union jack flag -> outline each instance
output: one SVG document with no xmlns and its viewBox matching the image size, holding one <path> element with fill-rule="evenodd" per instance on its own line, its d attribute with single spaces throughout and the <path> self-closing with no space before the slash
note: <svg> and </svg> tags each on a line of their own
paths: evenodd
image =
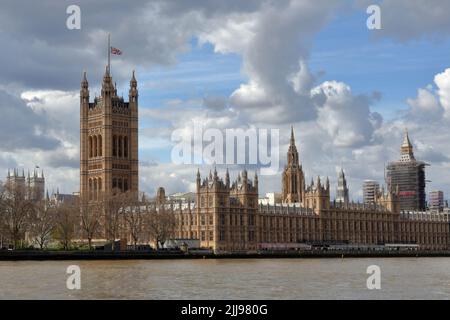
<svg viewBox="0 0 450 320">
<path fill-rule="evenodd" d="M 120 49 L 113 47 L 111 47 L 111 53 L 117 55 L 122 55 L 122 51 Z"/>
</svg>

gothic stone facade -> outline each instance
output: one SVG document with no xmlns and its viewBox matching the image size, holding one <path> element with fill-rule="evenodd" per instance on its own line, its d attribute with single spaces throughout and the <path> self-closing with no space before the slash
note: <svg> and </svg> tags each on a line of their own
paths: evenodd
<svg viewBox="0 0 450 320">
<path fill-rule="evenodd" d="M 81 83 L 80 98 L 80 191 L 81 197 L 88 197 L 92 200 L 98 198 L 100 194 L 109 195 L 117 191 L 138 193 L 138 97 L 137 82 L 133 71 L 129 92 L 129 101 L 125 102 L 123 97 L 119 97 L 108 68 L 107 68 L 103 78 L 101 96 L 96 98 L 91 103 L 89 99 L 89 87 L 85 72 Z"/>
<path fill-rule="evenodd" d="M 423 249 L 448 249 L 450 240 L 448 217 L 442 214 L 430 213 L 408 213 L 400 212 L 398 190 L 380 191 L 376 196 L 376 202 L 372 205 L 330 201 L 330 186 L 328 178 L 323 184 L 319 177 L 305 187 L 304 175 L 300 164 L 293 134 L 288 152 L 288 161 L 282 177 L 283 192 L 282 197 L 283 203 L 272 205 L 258 205 L 258 178 L 256 174 L 254 180 L 249 179 L 246 171 L 239 175 L 235 182 L 230 185 L 228 170 L 224 180 L 218 177 L 216 170 L 203 180 L 197 172 L 197 193 L 195 205 L 179 205 L 174 212 L 177 218 L 176 238 L 200 239 L 201 246 L 220 252 L 250 251 L 265 249 L 297 247 L 302 244 L 327 243 L 337 243 L 359 245 L 374 245 L 392 243 L 402 243 L 417 244 Z"/>
</svg>

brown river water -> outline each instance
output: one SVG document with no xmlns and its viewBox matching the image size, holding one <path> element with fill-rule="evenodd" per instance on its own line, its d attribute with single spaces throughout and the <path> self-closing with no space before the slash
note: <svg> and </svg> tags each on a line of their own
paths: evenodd
<svg viewBox="0 0 450 320">
<path fill-rule="evenodd" d="M 357 258 L 331 259 L 244 259 L 192 260 L 138 260 L 106 261 L 26 261 L 10 262 L 0 261 L 0 299 L 450 299 L 450 258 Z M 368 276 L 367 267 L 371 265 L 378 265 L 381 271 L 381 289 L 368 290 L 366 283 Z M 69 276 L 66 272 L 69 265 L 78 265 L 81 271 L 80 280 L 81 290 L 69 290 L 66 285 L 66 281 Z"/>
</svg>

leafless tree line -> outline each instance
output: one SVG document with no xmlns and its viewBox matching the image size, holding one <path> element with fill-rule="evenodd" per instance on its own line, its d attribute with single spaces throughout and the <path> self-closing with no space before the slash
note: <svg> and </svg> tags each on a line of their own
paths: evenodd
<svg viewBox="0 0 450 320">
<path fill-rule="evenodd" d="M 59 203 L 45 200 L 35 201 L 27 199 L 23 191 L 12 186 L 5 185 L 0 193 L 0 247 L 10 246 L 15 249 L 31 246 L 46 249 L 51 242 L 58 242 L 62 249 L 69 250 L 82 243 L 86 244 L 88 249 L 92 249 L 94 240 L 101 239 L 110 241 L 113 251 L 116 239 L 128 241 L 136 248 L 138 244 L 153 244 L 159 249 L 166 240 L 172 237 L 174 233 L 176 222 L 175 214 L 163 206 L 147 201 L 138 201 L 135 194 L 118 192 L 113 195 L 97 195 L 97 201 L 93 202 L 81 197 Z"/>
</svg>

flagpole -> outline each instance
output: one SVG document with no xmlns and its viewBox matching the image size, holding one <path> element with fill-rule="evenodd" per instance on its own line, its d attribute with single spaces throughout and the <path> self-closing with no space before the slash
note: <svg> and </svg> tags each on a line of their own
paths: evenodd
<svg viewBox="0 0 450 320">
<path fill-rule="evenodd" d="M 110 56 L 111 51 L 110 40 L 110 34 L 108 34 L 108 73 L 111 74 Z"/>
</svg>

